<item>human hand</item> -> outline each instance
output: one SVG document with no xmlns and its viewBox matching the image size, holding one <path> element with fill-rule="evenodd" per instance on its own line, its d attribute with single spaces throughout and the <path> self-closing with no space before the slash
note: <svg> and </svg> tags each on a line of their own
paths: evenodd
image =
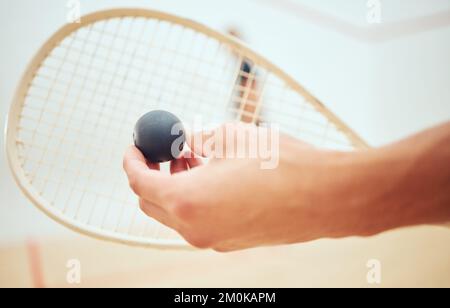
<svg viewBox="0 0 450 308">
<path fill-rule="evenodd" d="M 200 134 L 199 138 L 188 138 L 191 149 L 198 154 L 214 157 L 204 166 L 200 158 L 193 156 L 182 157 L 170 163 L 172 176 L 159 172 L 159 165 L 147 164 L 142 154 L 134 147 L 129 148 L 124 159 L 124 167 L 133 190 L 139 196 L 141 209 L 149 216 L 176 230 L 192 245 L 201 248 L 212 248 L 218 251 L 229 251 L 261 246 L 304 242 L 322 238 L 338 238 L 350 236 L 370 236 L 395 228 L 415 225 L 444 223 L 450 221 L 450 171 L 448 163 L 450 155 L 450 124 L 447 123 L 397 143 L 381 148 L 349 153 L 319 150 L 284 135 L 280 135 L 277 154 L 278 164 L 272 169 L 261 168 L 261 159 L 248 157 L 235 158 L 236 148 L 233 141 L 214 137 L 223 135 L 223 127 L 210 134 Z M 261 128 L 249 125 L 238 124 L 231 127 L 231 133 L 244 132 L 258 136 L 263 132 Z M 209 147 L 196 145 L 195 139 L 214 140 Z M 223 159 L 214 158 L 217 149 L 224 149 Z M 246 143 L 243 147 L 251 147 L 251 143 Z"/>
<path fill-rule="evenodd" d="M 220 159 L 210 150 L 218 147 L 217 141 L 209 144 L 213 146 L 207 149 L 205 145 L 219 135 L 224 133 L 226 125 L 210 133 L 205 133 L 187 139 L 192 150 L 200 155 L 212 157 L 208 164 L 203 165 L 201 159 L 192 155 L 186 155 L 170 163 L 172 176 L 159 172 L 159 165 L 147 164 L 142 154 L 134 147 L 129 148 L 124 158 L 124 167 L 129 178 L 131 187 L 140 199 L 140 207 L 147 215 L 176 230 L 192 245 L 201 248 L 212 248 L 219 251 L 227 251 L 259 246 L 303 242 L 327 236 L 327 231 L 330 227 L 330 213 L 324 213 L 322 204 L 319 200 L 325 201 L 325 197 L 319 196 L 316 185 L 318 181 L 322 181 L 322 189 L 326 189 L 324 178 L 332 152 L 320 151 L 284 135 L 280 136 L 279 145 L 279 165 L 273 169 L 261 169 L 261 158 L 236 158 L 237 147 L 223 141 L 224 158 Z M 242 132 L 255 135 L 260 135 L 263 129 L 248 125 L 238 124 L 228 127 L 228 134 Z M 194 140 L 203 141 L 197 146 Z"/>
</svg>

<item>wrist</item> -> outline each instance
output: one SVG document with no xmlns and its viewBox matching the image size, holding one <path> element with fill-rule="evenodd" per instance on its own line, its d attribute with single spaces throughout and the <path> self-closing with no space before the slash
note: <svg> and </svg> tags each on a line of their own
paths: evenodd
<svg viewBox="0 0 450 308">
<path fill-rule="evenodd" d="M 292 159 L 296 164 L 294 181 L 296 185 L 298 215 L 300 219 L 299 228 L 307 229 L 316 238 L 330 237 L 337 238 L 352 236 L 365 236 L 372 235 L 396 228 L 424 224 L 440 224 L 450 220 L 450 196 L 447 191 L 450 184 L 450 170 L 448 163 L 450 155 L 449 128 L 447 124 L 439 128 L 429 130 L 405 140 L 382 148 L 349 153 L 320 151 L 315 149 L 298 149 L 295 156 L 302 159 Z"/>
<path fill-rule="evenodd" d="M 431 196 L 427 195 L 427 191 L 433 191 L 429 187 L 425 189 L 427 179 L 433 176 L 420 166 L 423 165 L 423 159 L 420 154 L 412 152 L 409 147 L 398 144 L 389 147 L 349 153 L 338 153 L 330 154 L 331 177 L 329 185 L 332 197 L 336 202 L 329 202 L 325 209 L 334 215 L 334 229 L 330 230 L 330 237 L 367 236 L 378 234 L 385 231 L 401 227 L 433 222 L 436 218 L 429 215 L 437 212 L 430 211 L 430 204 L 425 200 L 430 200 Z"/>
<path fill-rule="evenodd" d="M 373 162 L 369 151 L 359 152 L 348 152 L 326 151 L 296 145 L 287 157 L 289 174 L 293 175 L 289 180 L 293 185 L 296 213 L 296 220 L 295 224 L 298 232 L 293 233 L 304 235 L 306 227 L 311 238 L 306 240 L 312 240 L 322 238 L 339 238 L 357 235 L 365 235 L 372 232 L 365 222 L 369 219 L 368 210 L 374 202 L 364 191 L 369 187 L 367 176 L 370 172 Z M 305 241 L 301 238 L 296 241 Z"/>
<path fill-rule="evenodd" d="M 362 151 L 345 153 L 341 152 L 329 152 L 325 161 L 321 181 L 322 185 L 318 185 L 322 198 L 321 206 L 323 215 L 325 237 L 338 238 L 353 236 L 368 236 L 376 234 L 393 227 L 393 222 L 390 218 L 392 213 L 399 204 L 389 204 L 393 199 L 390 195 L 394 193 L 394 188 L 402 178 L 394 176 L 405 172 L 397 170 L 403 167 L 390 160 L 379 150 L 366 150 Z"/>
</svg>

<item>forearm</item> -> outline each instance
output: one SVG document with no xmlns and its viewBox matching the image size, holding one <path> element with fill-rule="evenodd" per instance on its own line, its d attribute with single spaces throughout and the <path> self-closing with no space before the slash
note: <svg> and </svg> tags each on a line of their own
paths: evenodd
<svg viewBox="0 0 450 308">
<path fill-rule="evenodd" d="M 357 235 L 369 235 L 396 228 L 410 225 L 443 223 L 450 221 L 450 123 L 429 130 L 400 142 L 383 148 L 357 153 L 343 157 L 338 165 L 341 171 L 347 170 L 337 190 L 345 204 L 341 205 L 348 211 L 348 218 L 345 232 Z"/>
</svg>

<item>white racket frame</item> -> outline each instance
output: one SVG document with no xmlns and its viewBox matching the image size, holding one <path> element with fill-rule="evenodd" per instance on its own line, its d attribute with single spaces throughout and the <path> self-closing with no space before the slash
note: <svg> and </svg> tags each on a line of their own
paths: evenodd
<svg viewBox="0 0 450 308">
<path fill-rule="evenodd" d="M 5 131 L 5 145 L 8 162 L 15 180 L 22 191 L 35 206 L 55 221 L 77 232 L 94 238 L 136 246 L 159 248 L 175 248 L 186 249 L 191 247 L 179 240 L 147 239 L 113 232 L 83 225 L 77 221 L 63 215 L 46 201 L 29 182 L 20 163 L 16 144 L 19 121 L 25 97 L 35 74 L 52 49 L 73 32 L 88 25 L 105 19 L 125 17 L 139 17 L 166 21 L 186 27 L 202 33 L 228 45 L 234 51 L 242 56 L 254 61 L 286 82 L 286 84 L 299 93 L 321 113 L 329 119 L 343 133 L 347 136 L 356 149 L 365 149 L 369 146 L 344 123 L 290 76 L 261 56 L 250 49 L 241 42 L 233 37 L 222 34 L 194 21 L 157 11 L 142 9 L 114 9 L 101 11 L 87 15 L 81 18 L 81 23 L 67 24 L 54 34 L 40 49 L 27 68 L 16 91 L 7 119 Z"/>
</svg>

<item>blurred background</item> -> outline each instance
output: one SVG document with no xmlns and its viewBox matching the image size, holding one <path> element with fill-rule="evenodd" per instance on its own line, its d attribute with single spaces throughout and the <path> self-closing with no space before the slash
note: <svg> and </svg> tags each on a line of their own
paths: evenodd
<svg viewBox="0 0 450 308">
<path fill-rule="evenodd" d="M 230 28 L 238 29 L 249 46 L 282 68 L 309 90 L 373 146 L 380 146 L 450 119 L 450 0 L 386 0 L 382 1 L 352 0 L 130 0 L 81 0 L 82 15 L 101 9 L 121 7 L 139 7 L 160 10 L 193 19 L 222 32 Z M 73 286 L 66 281 L 68 260 L 78 259 L 82 267 L 82 286 L 225 287 L 374 286 L 367 282 L 367 261 L 374 259 L 381 261 L 383 272 L 381 286 L 450 286 L 450 231 L 440 227 L 422 227 L 390 232 L 370 239 L 350 239 L 335 241 L 321 241 L 305 245 L 260 249 L 224 255 L 207 252 L 178 252 L 129 248 L 88 239 L 64 229 L 36 210 L 20 192 L 11 178 L 3 150 L 0 154 L 0 286 Z M 46 39 L 67 22 L 68 2 L 59 0 L 0 0 L 0 124 L 4 125 L 15 89 L 28 63 Z M 374 4 L 380 4 L 380 21 L 375 23 L 369 16 Z M 0 139 L 4 145 L 4 135 Z"/>
</svg>

